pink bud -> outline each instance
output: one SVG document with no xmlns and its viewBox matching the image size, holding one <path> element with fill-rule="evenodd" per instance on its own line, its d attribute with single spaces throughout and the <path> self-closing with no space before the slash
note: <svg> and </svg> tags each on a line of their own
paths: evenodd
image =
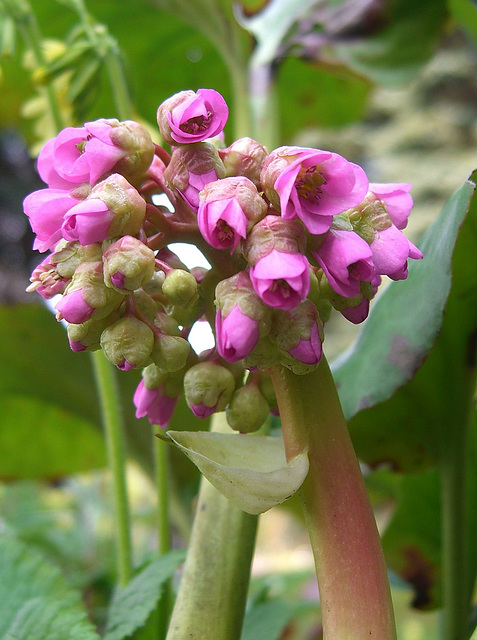
<svg viewBox="0 0 477 640">
<path fill-rule="evenodd" d="M 309 265 L 307 258 L 303 255 L 298 253 L 288 253 L 272 250 L 268 255 L 260 259 L 250 270 L 250 276 L 254 289 L 259 296 L 268 306 L 288 310 L 292 309 L 307 297 L 310 288 Z"/>
<path fill-rule="evenodd" d="M 413 185 L 406 183 L 370 183 L 369 187 L 369 191 L 378 197 L 384 203 L 386 210 L 395 226 L 401 230 L 405 228 L 413 205 L 413 200 L 409 192 Z"/>
<path fill-rule="evenodd" d="M 179 397 L 171 397 L 166 394 L 163 385 L 150 389 L 145 386 L 144 380 L 141 380 L 134 395 L 133 400 L 136 407 L 136 418 L 147 416 L 150 423 L 158 425 L 165 429 L 168 425 L 174 412 Z"/>
<path fill-rule="evenodd" d="M 259 339 L 259 321 L 252 318 L 242 312 L 237 303 L 228 314 L 223 318 L 221 311 L 217 309 L 215 326 L 216 332 L 217 348 L 218 352 L 222 358 L 231 363 L 237 362 L 249 355 L 256 345 Z"/>
<path fill-rule="evenodd" d="M 59 302 L 54 306 L 57 311 L 57 319 L 59 320 L 63 319 L 70 323 L 81 324 L 87 321 L 92 316 L 94 309 L 85 299 L 83 295 L 83 289 L 78 289 L 64 295 Z"/>
</svg>

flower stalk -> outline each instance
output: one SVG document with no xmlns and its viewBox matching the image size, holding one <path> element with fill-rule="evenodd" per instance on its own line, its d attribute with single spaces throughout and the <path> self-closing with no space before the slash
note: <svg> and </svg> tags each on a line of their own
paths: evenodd
<svg viewBox="0 0 477 640">
<path fill-rule="evenodd" d="M 298 376 L 278 364 L 270 369 L 276 392 L 282 421 L 287 458 L 291 458 L 308 447 L 311 469 L 300 491 L 314 555 L 322 609 L 324 636 L 327 640 L 396 640 L 396 633 L 389 584 L 378 532 L 358 462 L 348 432 L 333 379 L 327 363 L 324 357 L 317 369 L 306 375 Z"/>
<path fill-rule="evenodd" d="M 237 507 L 215 489 L 206 479 L 202 476 L 197 507 L 187 557 L 168 633 L 167 640 L 203 640 L 210 637 L 216 640 L 240 640 L 258 519 Z M 220 433 L 230 432 L 223 413 L 213 415 L 211 430 Z"/>
</svg>

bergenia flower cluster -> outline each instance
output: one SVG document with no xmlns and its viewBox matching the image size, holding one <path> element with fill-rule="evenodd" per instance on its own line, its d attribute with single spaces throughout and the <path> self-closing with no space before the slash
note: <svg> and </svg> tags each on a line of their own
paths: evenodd
<svg viewBox="0 0 477 640">
<path fill-rule="evenodd" d="M 244 137 L 225 148 L 223 132 L 229 112 L 223 97 L 210 88 L 180 92 L 167 100 L 158 108 L 158 126 L 166 148 L 153 143 L 146 128 L 136 122 L 104 119 L 65 129 L 43 147 L 38 160 L 38 170 L 47 187 L 27 196 L 23 205 L 36 237 L 33 247 L 48 255 L 32 273 L 30 288 L 45 298 L 62 295 L 56 305 L 57 319 L 65 321 L 72 351 L 90 351 L 102 348 L 107 358 L 121 370 L 144 369 L 134 398 L 138 418 L 147 415 L 150 422 L 166 428 L 181 393 L 196 416 L 204 418 L 225 409 L 232 428 L 250 432 L 260 427 L 269 411 L 277 411 L 267 369 L 278 362 L 300 375 L 309 372 L 320 363 L 325 324 L 333 307 L 355 324 L 363 321 L 384 274 L 394 280 L 406 278 L 408 258 L 419 259 L 423 255 L 402 233 L 413 205 L 409 184 L 370 184 L 363 169 L 333 151 L 285 145 L 269 152 L 257 141 Z M 213 268 L 188 270 L 168 246 L 177 241 L 195 244 L 203 251 Z M 216 348 L 196 354 L 187 340 L 192 326 L 196 321 L 209 321 L 215 333 Z M 155 203 L 159 194 L 166 194 L 174 210 Z"/>
</svg>

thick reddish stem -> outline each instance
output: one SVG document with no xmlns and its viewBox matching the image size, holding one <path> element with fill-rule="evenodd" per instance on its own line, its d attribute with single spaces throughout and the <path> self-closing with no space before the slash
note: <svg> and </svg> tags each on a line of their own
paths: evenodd
<svg viewBox="0 0 477 640">
<path fill-rule="evenodd" d="M 374 517 L 361 473 L 347 429 L 332 376 L 325 359 L 310 375 L 298 376 L 282 366 L 272 367 L 271 372 L 278 400 L 288 459 L 308 447 L 310 463 L 309 473 L 300 491 L 314 554 L 322 608 L 324 640 L 396 640 L 396 635 L 392 605 L 386 568 Z"/>
</svg>

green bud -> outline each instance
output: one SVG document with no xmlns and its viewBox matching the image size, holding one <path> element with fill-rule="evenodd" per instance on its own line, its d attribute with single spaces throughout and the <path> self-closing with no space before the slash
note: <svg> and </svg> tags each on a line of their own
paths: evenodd
<svg viewBox="0 0 477 640">
<path fill-rule="evenodd" d="M 154 322 L 157 315 L 158 309 L 158 305 L 153 298 L 149 295 L 142 289 L 137 289 L 131 294 L 134 299 L 134 303 L 135 303 L 140 311 L 152 322 Z"/>
<path fill-rule="evenodd" d="M 273 382 L 271 376 L 267 373 L 262 371 L 257 375 L 259 376 L 258 381 L 260 391 L 265 398 L 269 406 L 272 411 L 278 409 L 278 404 L 274 387 Z"/>
<path fill-rule="evenodd" d="M 151 355 L 154 345 L 154 333 L 148 326 L 135 317 L 126 316 L 104 330 L 101 336 L 101 346 L 108 360 L 122 370 L 129 370 L 133 368 L 146 366 L 151 363 L 152 359 Z"/>
<path fill-rule="evenodd" d="M 61 240 L 57 245 L 50 259 L 51 263 L 56 265 L 56 270 L 59 275 L 64 278 L 71 278 L 80 264 L 84 262 L 96 262 L 102 260 L 102 252 L 101 245 L 96 243 L 86 245 L 82 245 L 78 242 L 69 242 L 65 240 Z"/>
<path fill-rule="evenodd" d="M 184 390 L 187 403 L 196 416 L 206 417 L 217 411 L 223 411 L 231 399 L 235 386 L 235 379 L 231 372 L 226 368 L 220 365 L 209 362 L 202 362 L 191 367 L 184 376 Z"/>
<path fill-rule="evenodd" d="M 111 287 L 121 292 L 128 292 L 140 288 L 150 280 L 154 272 L 155 262 L 154 252 L 142 242 L 133 236 L 126 235 L 108 246 L 103 255 L 104 271 L 104 279 L 106 286 Z"/>
<path fill-rule="evenodd" d="M 270 408 L 265 398 L 262 394 L 257 384 L 252 383 L 244 386 L 235 391 L 229 404 L 226 410 L 227 421 L 231 428 L 242 433 L 250 433 L 256 431 L 263 425 L 269 414 Z"/>
<path fill-rule="evenodd" d="M 97 262 L 83 262 L 77 267 L 72 279 L 65 291 L 65 294 L 82 289 L 83 291 L 83 298 L 87 304 L 94 309 L 94 317 L 96 320 L 107 316 L 121 305 L 124 299 L 124 295 L 104 285 L 103 268 L 102 260 Z"/>
<path fill-rule="evenodd" d="M 168 372 L 177 372 L 185 366 L 190 350 L 190 345 L 188 341 L 178 336 L 162 335 L 155 340 L 152 356 L 154 363 L 161 369 Z"/>
<path fill-rule="evenodd" d="M 180 269 L 173 269 L 166 277 L 162 285 L 162 292 L 167 297 L 171 304 L 187 308 L 195 304 L 198 298 L 198 287 L 196 279 L 190 272 Z"/>
<path fill-rule="evenodd" d="M 190 327 L 204 314 L 205 308 L 205 301 L 202 295 L 199 295 L 194 303 L 186 307 L 175 305 L 169 310 L 170 314 L 177 322 L 179 324 L 184 327 Z"/>
<path fill-rule="evenodd" d="M 70 343 L 82 344 L 85 351 L 94 351 L 101 348 L 100 341 L 101 335 L 106 328 L 118 320 L 120 316 L 119 311 L 115 310 L 112 314 L 99 319 L 93 318 L 82 324 L 77 324 L 67 323 L 67 333 Z M 77 348 L 73 350 L 81 350 Z"/>
</svg>

